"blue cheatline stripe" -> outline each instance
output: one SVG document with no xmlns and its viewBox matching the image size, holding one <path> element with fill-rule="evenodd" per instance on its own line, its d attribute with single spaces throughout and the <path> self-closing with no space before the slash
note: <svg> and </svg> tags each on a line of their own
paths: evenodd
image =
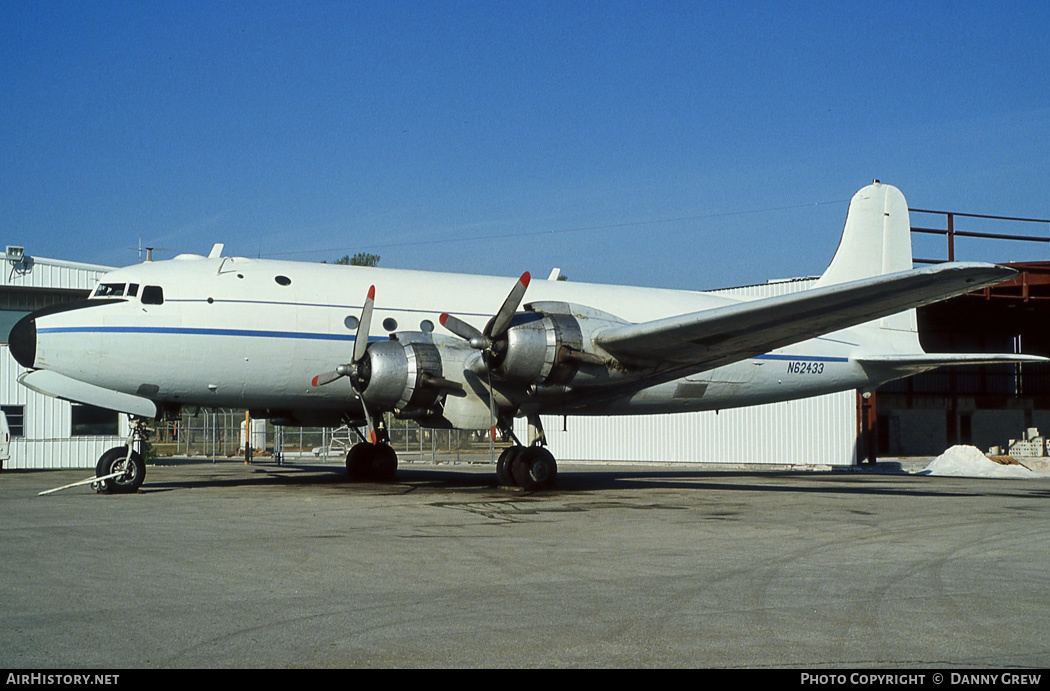
<svg viewBox="0 0 1050 691">
<path fill-rule="evenodd" d="M 752 359 L 766 360 L 787 361 L 803 361 L 826 362 L 849 362 L 849 358 L 843 357 L 822 356 L 800 355 L 765 354 L 756 356 Z"/>
<path fill-rule="evenodd" d="M 355 341 L 355 334 L 332 334 L 309 332 L 291 332 L 264 330 L 177 327 L 148 327 L 116 326 L 108 327 L 87 326 L 83 327 L 65 327 L 39 328 L 37 333 L 106 333 L 169 334 L 263 338 L 297 339 L 308 340 Z M 760 360 L 829 362 L 848 362 L 849 358 L 841 357 L 799 355 L 764 354 L 752 358 Z M 368 339 L 373 342 L 385 339 L 374 336 Z"/>
<path fill-rule="evenodd" d="M 139 327 L 123 326 L 103 327 L 91 326 L 89 327 L 59 327 L 38 329 L 38 333 L 80 333 L 163 334 L 246 337 L 253 338 L 272 338 L 314 340 L 355 341 L 355 334 L 334 334 L 303 332 L 292 332 L 261 330 L 179 327 Z M 372 337 L 368 340 L 383 340 L 383 337 Z"/>
</svg>

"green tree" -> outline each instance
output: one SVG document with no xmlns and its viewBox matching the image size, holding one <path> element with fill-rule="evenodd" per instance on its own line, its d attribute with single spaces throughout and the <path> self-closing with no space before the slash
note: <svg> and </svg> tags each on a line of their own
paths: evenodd
<svg viewBox="0 0 1050 691">
<path fill-rule="evenodd" d="M 335 261 L 334 264 L 338 265 L 369 266 L 373 267 L 377 265 L 380 259 L 379 255 L 360 252 L 351 257 L 349 255 L 345 255 L 341 258 Z"/>
</svg>

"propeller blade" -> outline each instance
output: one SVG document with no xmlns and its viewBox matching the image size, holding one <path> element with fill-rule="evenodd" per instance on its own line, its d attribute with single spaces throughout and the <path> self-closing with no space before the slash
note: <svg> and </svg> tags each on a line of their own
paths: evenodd
<svg viewBox="0 0 1050 691">
<path fill-rule="evenodd" d="M 358 363 L 364 358 L 368 345 L 368 340 L 371 320 L 373 311 L 375 295 L 375 285 L 369 287 L 370 288 L 365 302 L 363 306 L 356 335 L 353 356 L 353 362 Z"/>
<path fill-rule="evenodd" d="M 447 313 L 443 313 L 439 318 L 439 322 L 447 329 L 454 334 L 464 339 L 473 343 L 474 339 L 486 340 L 484 334 L 473 326 Z M 479 347 L 487 347 L 483 345 Z"/>
<path fill-rule="evenodd" d="M 351 375 L 354 371 L 357 364 L 364 358 L 368 345 L 368 338 L 375 297 L 375 289 L 374 285 L 369 288 L 367 297 L 362 309 L 355 338 L 353 358 L 350 364 L 339 365 L 335 370 L 315 376 L 311 382 L 312 386 L 316 387 L 328 384 L 342 377 Z M 351 388 L 355 394 L 360 395 L 354 388 L 351 381 Z"/>
<path fill-rule="evenodd" d="M 331 371 L 314 377 L 311 383 L 314 387 L 322 386 L 332 382 L 343 376 L 339 371 Z"/>
<path fill-rule="evenodd" d="M 355 389 L 352 377 L 349 381 L 351 390 L 359 400 L 366 420 L 367 438 L 370 443 L 375 444 L 377 439 L 375 429 L 375 425 L 363 395 Z"/>
<path fill-rule="evenodd" d="M 530 272 L 524 272 L 508 295 L 500 309 L 495 316 L 486 335 L 491 339 L 495 339 L 503 335 L 509 327 L 514 315 L 517 311 L 522 299 L 531 280 Z"/>
</svg>

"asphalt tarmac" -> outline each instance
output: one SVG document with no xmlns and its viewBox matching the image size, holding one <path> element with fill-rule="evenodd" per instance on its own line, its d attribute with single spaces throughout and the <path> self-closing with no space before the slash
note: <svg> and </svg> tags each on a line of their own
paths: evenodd
<svg viewBox="0 0 1050 691">
<path fill-rule="evenodd" d="M 348 484 L 336 463 L 286 466 L 186 462 L 150 467 L 143 490 L 132 496 L 99 496 L 85 485 L 45 497 L 36 493 L 90 476 L 87 470 L 0 473 L 0 668 L 39 669 L 448 667 L 983 668 L 1042 668 L 1050 666 L 1050 480 L 968 479 L 865 472 L 759 471 L 667 466 L 562 464 L 559 489 L 534 495 L 496 487 L 492 466 L 404 465 L 395 484 Z"/>
</svg>

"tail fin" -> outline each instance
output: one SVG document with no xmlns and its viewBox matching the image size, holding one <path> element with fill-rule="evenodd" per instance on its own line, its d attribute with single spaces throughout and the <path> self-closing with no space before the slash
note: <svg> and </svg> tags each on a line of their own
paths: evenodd
<svg viewBox="0 0 1050 691">
<path fill-rule="evenodd" d="M 842 238 L 830 265 L 817 282 L 817 288 L 913 269 L 909 214 L 906 199 L 897 188 L 877 182 L 856 192 L 850 204 Z M 863 365 L 874 382 L 884 382 L 945 366 L 1002 363 L 1046 362 L 1048 358 L 1016 354 L 928 354 L 923 351 L 918 338 L 915 309 L 912 309 L 854 327 L 852 333 L 861 348 L 851 357 Z"/>
<path fill-rule="evenodd" d="M 881 183 L 877 180 L 856 193 L 851 200 L 841 240 L 830 265 L 817 282 L 816 287 L 821 287 L 913 269 L 909 210 L 905 196 L 894 186 Z M 922 352 L 918 342 L 915 310 L 909 310 L 882 319 L 869 325 L 879 329 L 881 347 L 897 351 Z"/>
<path fill-rule="evenodd" d="M 908 205 L 903 195 L 896 187 L 876 182 L 857 191 L 851 200 L 842 237 L 831 263 L 818 282 L 819 287 L 913 269 Z"/>
</svg>

